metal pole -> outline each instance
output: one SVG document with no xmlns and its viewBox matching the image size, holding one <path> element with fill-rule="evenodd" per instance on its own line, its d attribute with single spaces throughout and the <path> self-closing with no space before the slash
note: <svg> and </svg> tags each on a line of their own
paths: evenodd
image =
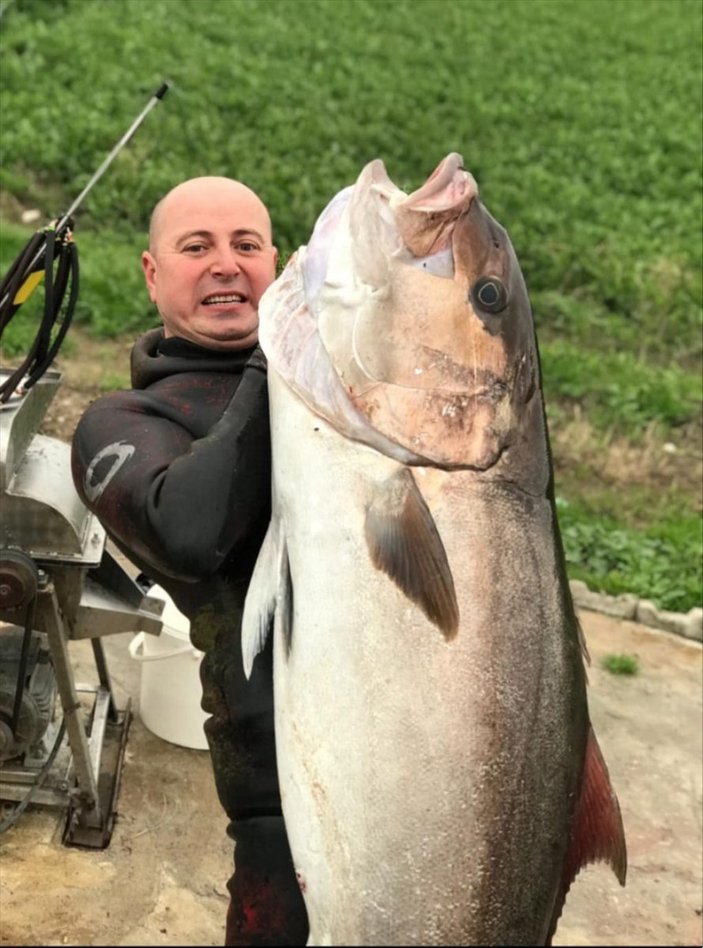
<svg viewBox="0 0 703 948">
<path fill-rule="evenodd" d="M 152 97 L 142 111 L 112 150 L 57 224 L 55 230 L 59 232 L 80 204 L 85 196 L 104 173 L 118 153 L 129 141 L 152 108 L 164 97 L 170 86 L 169 82 L 164 82 Z"/>
<path fill-rule="evenodd" d="M 164 97 L 170 87 L 170 82 L 164 82 L 154 94 L 142 111 L 105 159 L 78 196 L 72 203 L 53 229 L 54 233 L 59 233 L 86 195 L 105 172 L 116 156 L 129 141 L 153 107 Z M 43 241 L 25 272 L 28 275 L 34 271 L 36 265 L 44 254 L 46 245 L 46 235 Z M 0 309 L 6 304 L 9 294 L 6 293 L 0 302 Z"/>
</svg>

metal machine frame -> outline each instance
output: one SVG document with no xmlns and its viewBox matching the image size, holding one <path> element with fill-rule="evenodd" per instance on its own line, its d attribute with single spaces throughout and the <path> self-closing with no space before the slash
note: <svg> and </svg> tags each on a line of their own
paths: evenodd
<svg viewBox="0 0 703 948">
<path fill-rule="evenodd" d="M 23 756 L 0 762 L 0 801 L 18 802 L 18 811 L 30 803 L 67 809 L 63 840 L 67 844 L 101 849 L 109 844 L 115 819 L 122 765 L 131 716 L 131 701 L 121 712 L 116 706 L 101 637 L 122 632 L 161 633 L 163 601 L 148 597 L 105 546 L 106 533 L 96 518 L 85 508 L 75 490 L 70 472 L 70 445 L 37 432 L 61 381 L 60 372 L 47 372 L 29 390 L 12 397 L 0 410 L 0 636 L 9 629 L 22 636 L 24 657 L 30 637 L 37 634 L 47 643 L 63 719 L 50 722 L 40 748 L 30 748 Z M 76 685 L 68 648 L 69 640 L 90 639 L 98 678 L 97 685 Z M 23 682 L 21 659 L 13 715 L 0 713 L 0 725 L 10 740 L 18 721 Z M 54 745 L 49 752 L 46 746 L 53 738 Z M 0 370 L 0 380 L 10 374 Z"/>
</svg>

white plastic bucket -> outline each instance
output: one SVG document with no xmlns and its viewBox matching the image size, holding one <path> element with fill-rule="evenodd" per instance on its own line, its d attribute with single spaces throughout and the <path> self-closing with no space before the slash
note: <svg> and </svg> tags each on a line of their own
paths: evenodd
<svg viewBox="0 0 703 948">
<path fill-rule="evenodd" d="M 190 644 L 190 623 L 163 588 L 153 585 L 148 592 L 148 596 L 162 599 L 165 604 L 162 614 L 163 628 L 159 636 L 138 632 L 128 647 L 132 658 L 141 663 L 140 716 L 145 726 L 155 735 L 172 743 L 195 749 L 204 750 L 208 747 L 203 728 L 207 716 L 200 707 L 202 691 L 199 673 L 203 654 Z"/>
</svg>

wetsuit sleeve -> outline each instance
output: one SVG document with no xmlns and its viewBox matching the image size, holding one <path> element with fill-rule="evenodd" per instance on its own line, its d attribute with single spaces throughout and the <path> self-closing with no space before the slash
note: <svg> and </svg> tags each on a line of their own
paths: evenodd
<svg viewBox="0 0 703 948">
<path fill-rule="evenodd" d="M 165 404 L 145 391 L 116 392 L 97 400 L 81 418 L 73 439 L 72 464 L 74 483 L 85 504 L 97 515 L 109 534 L 160 572 L 181 580 L 194 581 L 213 574 L 237 543 L 244 540 L 268 508 L 270 485 L 270 445 L 266 375 L 256 367 L 245 368 L 239 385 L 222 415 L 205 437 L 194 439 Z"/>
</svg>

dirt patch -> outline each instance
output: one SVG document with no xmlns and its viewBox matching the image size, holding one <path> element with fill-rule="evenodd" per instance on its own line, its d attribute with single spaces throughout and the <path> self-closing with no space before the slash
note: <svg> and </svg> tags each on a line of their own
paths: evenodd
<svg viewBox="0 0 703 948">
<path fill-rule="evenodd" d="M 700 419 L 670 433 L 671 440 L 664 442 L 654 426 L 647 428 L 636 445 L 624 438 L 596 432 L 577 406 L 570 409 L 558 425 L 552 425 L 551 435 L 557 484 L 561 478 L 599 484 L 613 488 L 654 487 L 669 494 L 682 493 L 691 499 L 694 509 L 703 510 L 703 426 Z"/>
<path fill-rule="evenodd" d="M 703 884 L 703 860 L 701 842 L 703 818 L 702 733 L 703 651 L 699 645 L 639 625 L 588 612 L 580 613 L 592 661 L 589 671 L 589 699 L 592 721 L 620 801 L 628 848 L 628 876 L 625 888 L 620 888 L 605 865 L 589 866 L 574 882 L 554 941 L 555 945 L 701 945 L 703 936 L 701 896 Z M 624 653 L 636 656 L 641 672 L 633 677 L 614 675 L 602 668 L 602 658 L 611 653 Z"/>
<path fill-rule="evenodd" d="M 89 404 L 102 394 L 115 387 L 129 387 L 129 357 L 135 338 L 131 335 L 112 340 L 98 340 L 72 326 L 70 349 L 61 353 L 51 369 L 62 373 L 62 382 L 46 414 L 41 429 L 43 434 L 70 442 L 77 423 Z"/>
</svg>

